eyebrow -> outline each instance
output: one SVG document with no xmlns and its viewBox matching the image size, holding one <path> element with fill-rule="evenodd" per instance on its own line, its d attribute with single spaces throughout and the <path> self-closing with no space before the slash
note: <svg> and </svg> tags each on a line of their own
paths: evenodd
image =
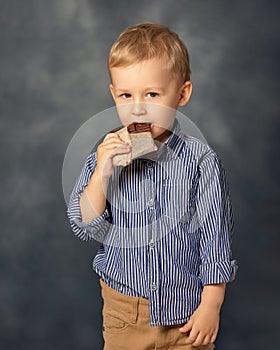
<svg viewBox="0 0 280 350">
<path fill-rule="evenodd" d="M 155 90 L 160 91 L 164 91 L 164 88 L 160 87 L 153 86 L 145 88 L 146 91 L 154 91 Z"/>
<path fill-rule="evenodd" d="M 156 91 L 154 90 L 158 91 L 162 91 L 160 92 L 164 91 L 164 88 L 158 87 L 153 86 L 155 87 L 150 87 L 144 88 L 144 91 Z M 131 90 L 127 88 L 120 88 L 116 87 L 116 89 L 115 87 L 116 91 L 121 92 L 126 92 Z"/>
<path fill-rule="evenodd" d="M 130 89 L 119 88 L 115 87 L 115 90 L 119 92 L 126 92 Z"/>
</svg>

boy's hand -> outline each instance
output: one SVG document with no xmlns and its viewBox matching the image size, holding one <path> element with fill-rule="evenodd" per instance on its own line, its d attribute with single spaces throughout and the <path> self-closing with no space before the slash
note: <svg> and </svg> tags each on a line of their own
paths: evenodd
<svg viewBox="0 0 280 350">
<path fill-rule="evenodd" d="M 102 177 L 109 177 L 113 172 L 114 168 L 113 161 L 113 157 L 118 154 L 122 154 L 129 153 L 131 149 L 130 145 L 122 141 L 117 134 L 113 133 L 109 133 L 104 139 L 104 141 L 98 146 L 97 151 L 97 164 L 95 172 L 99 172 Z"/>
<path fill-rule="evenodd" d="M 193 346 L 197 346 L 206 345 L 210 343 L 214 343 L 218 332 L 219 324 L 219 309 L 200 304 L 200 305 L 197 309 L 193 314 L 188 322 L 184 326 L 179 329 L 180 332 L 185 333 L 189 332 L 189 335 L 186 341 L 186 344 L 190 344 Z"/>
</svg>

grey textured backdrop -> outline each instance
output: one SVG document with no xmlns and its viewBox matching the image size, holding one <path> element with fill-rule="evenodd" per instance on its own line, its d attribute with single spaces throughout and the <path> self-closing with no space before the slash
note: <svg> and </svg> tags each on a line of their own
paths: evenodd
<svg viewBox="0 0 280 350">
<path fill-rule="evenodd" d="M 279 106 L 277 97 L 279 90 L 279 2 L 262 0 L 248 1 L 182 1 L 147 1 L 56 0 L 41 1 L 0 0 L 0 99 L 1 209 L 0 262 L 1 270 L 0 301 L 0 347 L 5 350 L 38 349 L 97 350 L 102 348 L 101 329 L 101 301 L 97 276 L 91 270 L 91 261 L 98 247 L 97 243 L 84 243 L 75 238 L 68 224 L 61 183 L 62 162 L 68 144 L 76 130 L 92 115 L 114 105 L 108 90 L 109 79 L 106 68 L 106 58 L 111 44 L 126 26 L 149 20 L 165 24 L 177 32 L 186 43 L 190 51 L 194 92 L 189 105 L 181 110 L 196 123 L 223 160 L 227 170 L 236 218 L 234 245 L 234 252 L 239 261 L 240 268 L 237 280 L 229 286 L 222 314 L 221 329 L 217 343 L 218 349 L 233 350 L 279 349 L 279 249 L 280 179 L 279 154 Z"/>
</svg>

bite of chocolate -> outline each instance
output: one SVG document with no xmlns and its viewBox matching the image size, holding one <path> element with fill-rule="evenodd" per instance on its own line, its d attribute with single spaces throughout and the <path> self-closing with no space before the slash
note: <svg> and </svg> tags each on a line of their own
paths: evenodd
<svg viewBox="0 0 280 350">
<path fill-rule="evenodd" d="M 129 133 L 136 133 L 147 132 L 151 132 L 151 124 L 149 123 L 131 123 L 133 124 L 129 124 L 127 128 Z"/>
</svg>

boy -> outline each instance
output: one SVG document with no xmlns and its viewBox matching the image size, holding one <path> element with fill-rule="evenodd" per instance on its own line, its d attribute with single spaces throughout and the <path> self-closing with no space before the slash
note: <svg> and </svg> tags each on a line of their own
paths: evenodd
<svg viewBox="0 0 280 350">
<path fill-rule="evenodd" d="M 103 335 L 105 343 L 104 350 L 147 349 L 213 349 L 218 330 L 220 310 L 223 302 L 226 284 L 235 278 L 236 262 L 231 259 L 231 237 L 233 225 L 230 200 L 224 171 L 219 159 L 209 146 L 194 138 L 182 134 L 176 118 L 176 109 L 188 103 L 192 90 L 188 51 L 177 35 L 164 26 L 151 23 L 143 23 L 127 29 L 119 37 L 111 49 L 108 64 L 111 80 L 110 88 L 123 126 L 135 122 L 151 123 L 152 136 L 160 149 L 147 159 L 136 159 L 125 168 L 113 166 L 114 156 L 131 152 L 130 146 L 121 140 L 116 133 L 109 133 L 95 151 L 89 155 L 71 196 L 68 213 L 72 229 L 77 236 L 84 240 L 95 239 L 103 242 L 94 260 L 93 267 L 100 276 L 104 303 L 103 312 Z"/>
</svg>

